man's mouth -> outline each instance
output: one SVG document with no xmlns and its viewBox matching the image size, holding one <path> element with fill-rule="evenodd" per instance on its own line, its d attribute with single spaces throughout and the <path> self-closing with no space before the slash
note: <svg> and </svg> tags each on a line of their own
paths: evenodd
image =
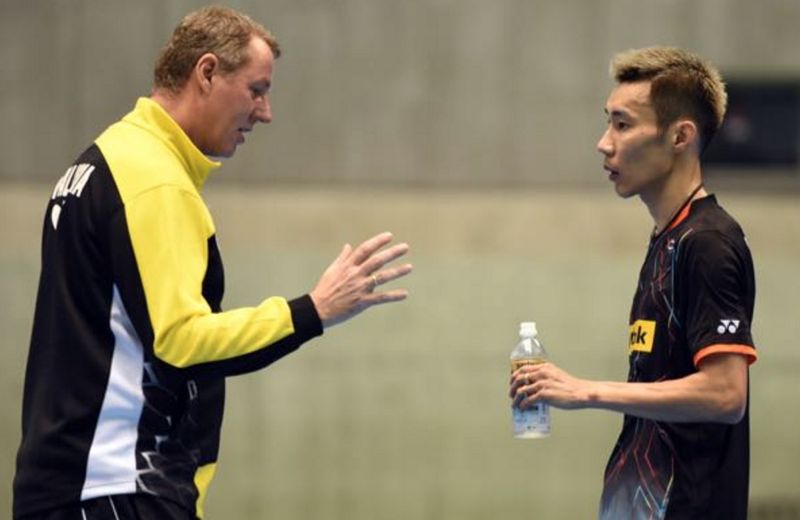
<svg viewBox="0 0 800 520">
<path fill-rule="evenodd" d="M 239 135 L 238 136 L 238 140 L 240 143 L 244 143 L 245 139 L 245 134 L 251 131 L 253 129 L 249 128 L 238 128 L 237 131 Z"/>
<path fill-rule="evenodd" d="M 608 173 L 609 180 L 616 180 L 619 176 L 619 171 L 612 168 L 607 165 L 603 165 L 603 169 L 607 171 Z"/>
</svg>

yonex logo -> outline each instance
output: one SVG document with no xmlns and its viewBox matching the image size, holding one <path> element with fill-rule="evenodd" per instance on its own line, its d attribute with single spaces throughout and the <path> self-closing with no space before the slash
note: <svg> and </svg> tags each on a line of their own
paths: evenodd
<svg viewBox="0 0 800 520">
<path fill-rule="evenodd" d="M 735 333 L 738 329 L 741 320 L 723 319 L 720 320 L 720 324 L 717 328 L 717 332 L 720 334 L 731 333 L 731 334 Z"/>
</svg>

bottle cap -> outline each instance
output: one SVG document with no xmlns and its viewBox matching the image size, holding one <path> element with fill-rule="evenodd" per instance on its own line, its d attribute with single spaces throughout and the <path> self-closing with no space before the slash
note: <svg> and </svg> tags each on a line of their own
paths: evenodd
<svg viewBox="0 0 800 520">
<path fill-rule="evenodd" d="M 535 322 L 521 322 L 520 325 L 519 336 L 531 337 L 538 335 L 536 324 Z"/>
</svg>

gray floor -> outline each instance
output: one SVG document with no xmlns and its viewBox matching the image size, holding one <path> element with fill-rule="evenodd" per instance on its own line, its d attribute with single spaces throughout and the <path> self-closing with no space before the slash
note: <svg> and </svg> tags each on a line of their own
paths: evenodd
<svg viewBox="0 0 800 520">
<path fill-rule="evenodd" d="M 552 359 L 580 377 L 624 379 L 628 307 L 650 228 L 648 213 L 637 200 L 619 201 L 610 191 L 486 192 L 370 191 L 213 186 L 206 193 L 216 221 L 227 277 L 226 308 L 251 304 L 270 294 L 294 296 L 307 291 L 345 241 L 356 241 L 387 228 L 411 245 L 415 273 L 401 284 L 412 292 L 408 302 L 372 310 L 327 334 L 266 371 L 231 380 L 220 468 L 208 502 L 209 518 L 365 519 L 484 519 L 515 516 L 540 519 L 591 518 L 595 513 L 603 468 L 621 422 L 621 416 L 597 411 L 553 412 L 553 436 L 542 441 L 514 441 L 509 434 L 509 404 L 505 396 L 509 356 L 520 320 L 536 320 Z M 797 400 L 800 324 L 796 295 L 800 293 L 800 208 L 797 197 L 720 193 L 721 201 L 746 229 L 756 262 L 758 282 L 755 334 L 762 358 L 751 368 L 752 502 L 763 509 L 773 500 L 799 503 L 800 429 Z M 50 186 L 5 184 L 0 191 L 1 295 L 6 304 L 0 315 L 0 339 L 5 359 L 0 397 L 4 420 L 0 426 L 0 511 L 9 511 L 14 453 L 19 437 L 20 394 L 38 272 L 39 231 Z"/>
</svg>

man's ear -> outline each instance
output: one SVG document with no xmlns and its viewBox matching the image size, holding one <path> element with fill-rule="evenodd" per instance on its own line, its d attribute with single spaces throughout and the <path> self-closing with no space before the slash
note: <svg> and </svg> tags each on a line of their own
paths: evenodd
<svg viewBox="0 0 800 520">
<path fill-rule="evenodd" d="M 217 56 L 212 53 L 206 53 L 198 59 L 193 70 L 193 74 L 202 92 L 207 93 L 210 91 L 212 77 L 219 72 L 219 60 Z"/>
<path fill-rule="evenodd" d="M 676 150 L 683 150 L 690 147 L 699 145 L 699 135 L 696 123 L 694 121 L 687 119 L 680 119 L 674 123 L 672 135 L 672 144 Z"/>
</svg>

